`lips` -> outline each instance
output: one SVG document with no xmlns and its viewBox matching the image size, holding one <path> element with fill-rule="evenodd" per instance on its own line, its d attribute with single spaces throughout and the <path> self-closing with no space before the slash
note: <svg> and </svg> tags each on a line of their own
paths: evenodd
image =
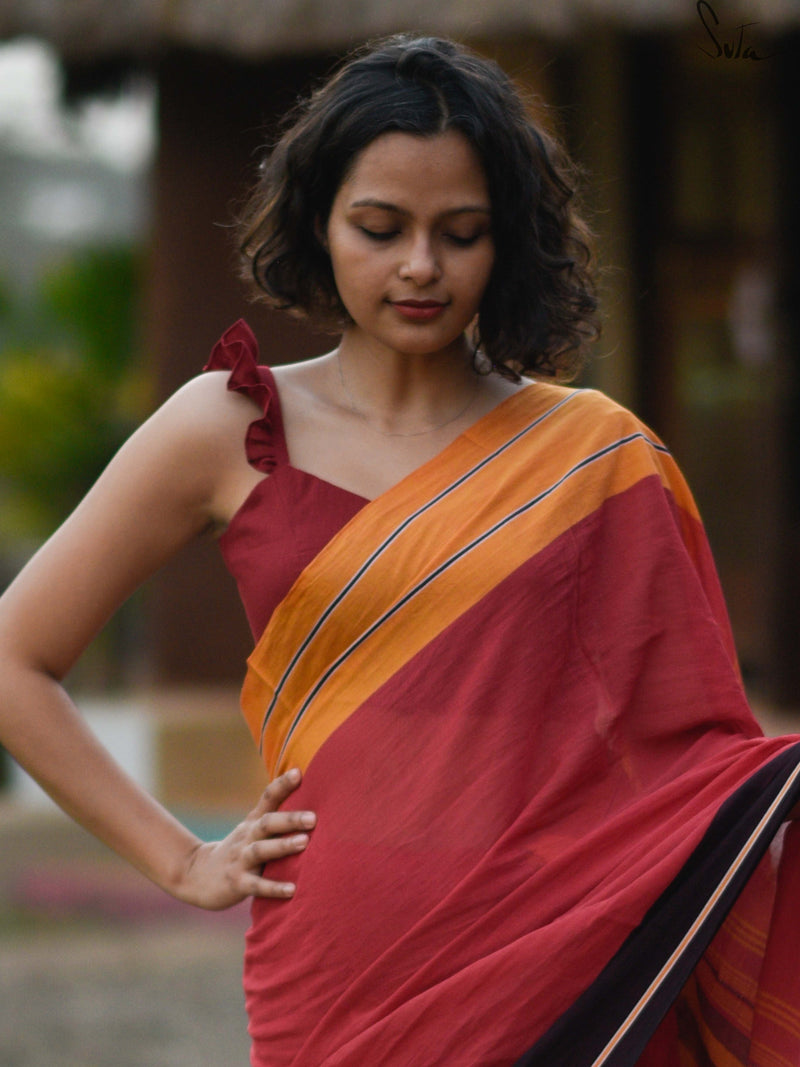
<svg viewBox="0 0 800 1067">
<path fill-rule="evenodd" d="M 405 318 L 415 321 L 429 321 L 437 316 L 447 307 L 447 303 L 431 300 L 403 300 L 391 302 L 392 306 Z"/>
</svg>

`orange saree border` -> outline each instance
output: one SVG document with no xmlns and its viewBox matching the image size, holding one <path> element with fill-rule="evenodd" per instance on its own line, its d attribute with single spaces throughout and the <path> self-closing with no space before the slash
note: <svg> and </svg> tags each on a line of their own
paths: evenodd
<svg viewBox="0 0 800 1067">
<path fill-rule="evenodd" d="M 359 512 L 309 564 L 275 612 L 250 658 L 242 693 L 242 711 L 272 776 L 294 765 L 304 770 L 330 734 L 430 641 L 508 575 L 612 497 L 647 477 L 658 477 L 688 518 L 698 516 L 691 496 L 665 446 L 629 414 L 598 393 L 537 383 L 510 397 L 429 462 Z"/>
</svg>

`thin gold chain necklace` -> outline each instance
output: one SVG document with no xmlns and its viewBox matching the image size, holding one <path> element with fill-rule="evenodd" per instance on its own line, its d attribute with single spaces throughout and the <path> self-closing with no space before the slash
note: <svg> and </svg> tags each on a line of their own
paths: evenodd
<svg viewBox="0 0 800 1067">
<path fill-rule="evenodd" d="M 337 348 L 336 357 L 341 387 L 348 401 L 348 405 L 352 413 L 359 417 L 374 432 L 386 437 L 415 437 L 430 434 L 442 429 L 455 422 L 467 413 L 475 401 L 478 393 L 477 374 L 475 386 L 469 399 L 464 407 L 441 423 L 427 429 L 407 432 L 380 430 L 358 406 L 346 384 L 339 350 Z"/>
</svg>

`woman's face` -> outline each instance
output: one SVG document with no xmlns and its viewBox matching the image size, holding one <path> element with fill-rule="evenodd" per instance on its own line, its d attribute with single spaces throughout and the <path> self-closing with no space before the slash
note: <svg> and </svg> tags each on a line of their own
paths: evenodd
<svg viewBox="0 0 800 1067">
<path fill-rule="evenodd" d="M 485 173 L 469 141 L 456 131 L 425 137 L 392 131 L 379 137 L 361 152 L 334 198 L 325 235 L 339 295 L 354 323 L 348 328 L 378 347 L 405 354 L 429 354 L 463 346 L 463 333 L 477 312 L 494 263 L 489 194 Z"/>
</svg>

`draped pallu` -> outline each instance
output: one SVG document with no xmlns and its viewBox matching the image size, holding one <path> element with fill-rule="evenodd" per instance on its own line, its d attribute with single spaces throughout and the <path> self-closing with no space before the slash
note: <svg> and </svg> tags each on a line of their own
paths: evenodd
<svg viewBox="0 0 800 1067">
<path fill-rule="evenodd" d="M 245 983 L 256 1067 L 398 1065 L 651 1065 L 787 1067 L 800 1064 L 800 969 L 797 965 L 800 858 L 795 831 L 782 825 L 799 796 L 799 740 L 763 738 L 746 704 L 719 585 L 694 504 L 668 451 L 644 426 L 601 394 L 538 383 L 519 391 L 423 467 L 358 512 L 305 569 L 273 615 L 248 664 L 242 708 L 271 775 L 299 765 L 305 777 L 290 806 L 316 809 L 319 822 L 306 853 L 271 866 L 269 876 L 297 880 L 292 902 L 256 901 L 246 955 Z"/>
</svg>

